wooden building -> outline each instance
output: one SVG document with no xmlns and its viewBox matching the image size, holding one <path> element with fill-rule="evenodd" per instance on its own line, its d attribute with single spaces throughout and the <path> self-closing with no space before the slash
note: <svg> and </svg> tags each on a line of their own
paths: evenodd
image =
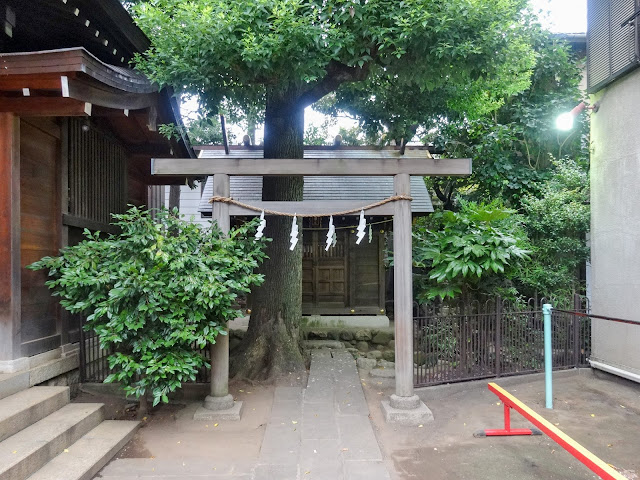
<svg viewBox="0 0 640 480">
<path fill-rule="evenodd" d="M 393 229 L 391 216 L 366 215 L 367 224 L 371 224 L 371 233 L 368 228 L 364 240 L 357 246 L 355 231 L 358 220 L 357 216 L 341 216 L 333 218 L 336 229 L 336 244 L 326 252 L 325 245 L 329 217 L 317 218 L 305 218 L 303 224 L 303 290 L 302 309 L 304 315 L 380 315 L 386 313 L 385 301 L 387 297 L 385 258 L 388 234 Z M 393 177 L 351 176 L 304 177 L 304 201 L 335 201 L 334 211 L 344 210 L 346 205 L 353 207 L 355 201 L 364 205 L 371 204 L 393 195 Z M 231 198 L 250 204 L 258 204 L 262 198 L 262 177 L 252 176 L 231 176 L 230 181 Z M 412 215 L 417 216 L 433 212 L 433 206 L 422 176 L 411 177 Z M 304 150 L 306 157 L 356 156 L 362 155 L 363 149 L 351 147 L 309 147 Z M 203 216 L 211 217 L 212 209 L 209 200 L 212 196 L 212 181 L 207 181 L 203 190 L 199 209 Z M 229 157 L 262 158 L 263 152 L 258 148 L 231 147 Z M 214 158 L 226 156 L 222 147 L 199 147 L 201 151 L 200 158 Z M 231 216 L 235 209 L 231 204 Z"/>
<path fill-rule="evenodd" d="M 46 272 L 28 270 L 24 267 L 46 255 L 55 255 L 61 247 L 78 242 L 84 228 L 110 232 L 110 214 L 125 211 L 127 204 L 148 205 L 154 180 L 150 175 L 150 158 L 157 155 L 188 157 L 194 156 L 185 139 L 168 141 L 157 132 L 157 124 L 180 122 L 177 104 L 168 91 L 160 91 L 143 76 L 128 67 L 133 55 L 147 49 L 149 42 L 117 0 L 0 0 L 0 19 L 4 27 L 0 33 L 0 230 L 0 373 L 24 370 L 34 363 L 28 358 L 46 353 L 49 360 L 66 351 L 78 340 L 78 323 L 63 312 L 45 285 Z M 184 179 L 163 179 L 161 183 L 184 182 Z"/>
</svg>

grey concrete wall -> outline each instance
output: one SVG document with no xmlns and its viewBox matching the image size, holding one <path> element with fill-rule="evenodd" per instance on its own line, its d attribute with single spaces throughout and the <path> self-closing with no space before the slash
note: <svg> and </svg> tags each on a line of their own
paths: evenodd
<svg viewBox="0 0 640 480">
<path fill-rule="evenodd" d="M 599 111 L 591 115 L 591 258 L 592 276 L 591 287 L 592 313 L 597 314 L 640 321 L 640 70 L 636 70 L 618 80 L 592 97 L 592 102 L 599 102 Z M 594 320 L 592 331 L 592 359 L 640 376 L 640 327 L 598 320 Z"/>
</svg>

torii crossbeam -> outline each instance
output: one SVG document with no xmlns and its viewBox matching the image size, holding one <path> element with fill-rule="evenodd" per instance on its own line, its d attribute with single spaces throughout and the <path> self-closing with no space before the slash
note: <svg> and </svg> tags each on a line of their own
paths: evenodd
<svg viewBox="0 0 640 480">
<path fill-rule="evenodd" d="M 233 158 L 187 159 L 165 158 L 152 159 L 151 170 L 152 175 L 178 176 L 213 175 L 213 196 L 229 197 L 229 175 L 256 176 L 272 175 L 341 176 L 394 176 L 394 195 L 410 196 L 410 175 L 425 176 L 467 176 L 471 174 L 471 159 L 434 159 L 425 151 L 408 151 L 404 156 L 398 151 L 380 150 L 358 151 L 344 157 L 344 151 L 337 150 L 329 157 L 294 159 Z M 388 401 L 382 401 L 382 407 L 387 421 L 407 424 L 422 423 L 432 418 L 431 412 L 413 391 L 413 333 L 412 252 L 411 205 L 410 200 L 397 200 L 393 205 L 394 291 L 395 357 L 395 371 L 396 391 Z M 205 401 L 205 408 L 221 410 L 233 407 L 233 399 L 228 393 L 228 336 L 219 336 L 220 341 L 211 347 L 212 372 L 211 393 Z M 214 202 L 212 216 L 224 233 L 230 229 L 229 203 Z M 295 202 L 299 213 L 303 213 L 304 202 Z M 312 201 L 316 208 L 320 202 Z"/>
</svg>

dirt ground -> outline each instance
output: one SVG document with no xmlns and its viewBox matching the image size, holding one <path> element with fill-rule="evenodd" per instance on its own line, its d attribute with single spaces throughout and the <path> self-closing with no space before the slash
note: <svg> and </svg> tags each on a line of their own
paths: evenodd
<svg viewBox="0 0 640 480">
<path fill-rule="evenodd" d="M 376 379 L 361 371 L 363 387 L 369 406 L 370 416 L 388 468 L 395 480 L 418 478 L 439 480 L 538 479 L 561 480 L 599 478 L 546 436 L 474 438 L 472 432 L 488 428 L 502 428 L 502 407 L 497 397 L 487 390 L 487 381 L 482 381 L 420 389 L 416 391 L 433 412 L 435 420 L 420 427 L 404 427 L 385 423 L 380 410 L 380 400 L 394 392 L 394 379 Z M 539 375 L 504 378 L 495 381 L 594 453 L 620 470 L 628 479 L 639 479 L 640 464 L 640 385 L 601 372 L 586 370 L 562 372 L 554 376 L 554 410 L 544 409 L 544 378 Z M 229 389 L 236 399 L 245 401 L 240 422 L 201 423 L 193 422 L 192 415 L 201 402 L 189 398 L 153 409 L 134 438 L 115 458 L 145 458 L 168 464 L 179 461 L 201 466 L 205 462 L 212 465 L 228 462 L 252 464 L 257 459 L 272 403 L 275 386 L 232 382 Z M 106 403 L 107 418 L 132 419 L 136 415 L 130 403 L 109 395 L 82 393 L 74 400 Z M 530 427 L 529 423 L 514 412 L 512 416 L 512 427 Z M 305 379 L 291 379 L 290 384 L 304 384 Z M 205 395 L 198 390 L 195 399 Z"/>
<path fill-rule="evenodd" d="M 273 401 L 274 384 L 255 384 L 231 381 L 229 387 L 230 392 L 236 400 L 243 400 L 243 409 L 240 422 L 227 421 L 223 422 L 193 422 L 193 415 L 196 409 L 200 407 L 207 392 L 205 384 L 181 393 L 186 397 L 172 400 L 170 404 L 163 404 L 151 409 L 148 415 L 142 419 L 142 425 L 133 438 L 118 454 L 115 458 L 139 458 L 156 459 L 162 464 L 178 462 L 200 464 L 204 461 L 213 464 L 245 463 L 253 464 L 258 457 L 266 424 L 269 418 Z M 136 420 L 135 403 L 107 393 L 101 388 L 84 390 L 75 398 L 73 402 L 96 402 L 105 404 L 105 419 Z M 306 385 L 306 378 L 281 379 L 277 385 Z"/>
<path fill-rule="evenodd" d="M 400 427 L 385 423 L 378 406 L 379 400 L 394 392 L 393 380 L 381 380 L 362 376 L 372 421 L 390 471 L 395 472 L 395 479 L 471 479 L 476 480 L 505 478 L 522 480 L 545 479 L 569 480 L 599 478 L 547 436 L 499 437 L 475 438 L 472 433 L 483 428 L 503 428 L 503 407 L 496 396 L 487 390 L 488 380 L 418 389 L 417 393 L 432 410 L 435 420 L 420 427 Z M 554 375 L 554 410 L 544 409 L 544 376 L 536 375 L 498 379 L 497 383 L 602 459 L 615 467 L 630 479 L 637 479 L 640 466 L 640 385 L 600 372 L 585 369 L 578 371 L 560 372 Z M 531 428 L 529 422 L 512 410 L 512 427 Z"/>
</svg>

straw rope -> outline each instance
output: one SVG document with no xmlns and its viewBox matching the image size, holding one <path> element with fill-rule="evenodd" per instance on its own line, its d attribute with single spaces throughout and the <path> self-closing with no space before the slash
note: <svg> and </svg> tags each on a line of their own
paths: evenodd
<svg viewBox="0 0 640 480">
<path fill-rule="evenodd" d="M 253 206 L 233 199 L 229 197 L 215 196 L 210 199 L 209 203 L 219 202 L 232 204 L 258 212 L 262 212 L 264 209 L 265 214 L 272 215 L 292 217 L 295 215 L 298 217 L 310 218 L 314 218 L 346 215 L 370 209 L 392 202 L 402 200 L 412 200 L 412 196 L 402 195 L 396 195 L 385 199 L 365 206 L 339 212 L 315 214 L 293 214 L 271 210 Z"/>
</svg>

